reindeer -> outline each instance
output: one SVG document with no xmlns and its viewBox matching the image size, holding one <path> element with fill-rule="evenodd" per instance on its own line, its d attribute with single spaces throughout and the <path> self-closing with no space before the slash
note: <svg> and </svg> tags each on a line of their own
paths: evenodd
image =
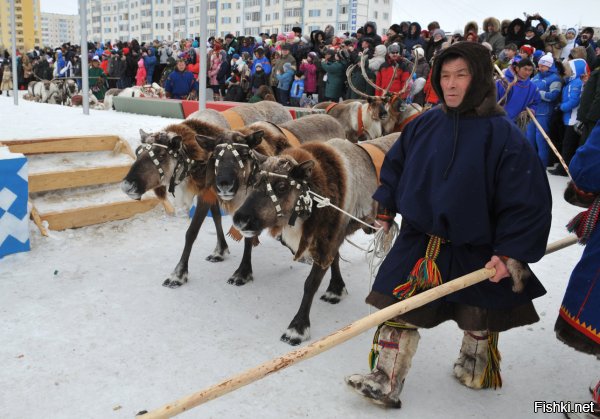
<svg viewBox="0 0 600 419">
<path fill-rule="evenodd" d="M 59 103 L 59 99 L 60 93 L 59 89 L 57 85 L 51 81 L 45 80 L 40 81 L 31 81 L 28 85 L 28 89 L 27 100 L 31 100 L 36 102 L 45 103 L 52 103 L 56 104 Z"/>
<path fill-rule="evenodd" d="M 290 113 L 284 106 L 278 103 L 270 101 L 262 101 L 254 104 L 247 104 L 235 106 L 223 112 L 219 112 L 212 109 L 206 109 L 197 111 L 189 115 L 188 118 L 193 118 L 202 120 L 233 129 L 237 129 L 258 121 L 269 121 L 276 124 L 282 124 L 292 120 Z"/>
<path fill-rule="evenodd" d="M 197 136 L 198 143 L 211 155 L 207 172 L 207 181 L 216 193 L 220 204 L 227 212 L 232 213 L 239 208 L 252 189 L 250 185 L 259 165 L 253 153 L 258 152 L 263 155 L 272 156 L 277 155 L 290 146 L 294 147 L 307 142 L 324 141 L 344 135 L 344 127 L 332 117 L 327 115 L 310 115 L 305 117 L 279 125 L 268 122 L 257 122 L 236 131 L 230 131 L 216 137 Z M 256 238 L 244 238 L 244 254 L 239 267 L 229 279 L 228 283 L 240 286 L 253 280 L 251 260 L 252 246 L 258 243 Z M 230 230 L 230 234 L 234 239 L 241 240 L 242 236 L 235 230 Z"/>
<path fill-rule="evenodd" d="M 361 228 L 361 224 L 329 206 L 319 207 L 313 201 L 314 193 L 329 199 L 332 203 L 370 225 L 375 221 L 376 206 L 371 197 L 378 185 L 377 168 L 370 156 L 362 146 L 341 139 L 333 139 L 325 143 L 310 143 L 283 151 L 279 156 L 265 156 L 255 153 L 260 165 L 252 190 L 242 206 L 233 215 L 234 226 L 246 237 L 255 237 L 265 228 L 292 251 L 295 260 L 308 257 L 312 259 L 312 268 L 304 283 L 304 294 L 298 311 L 280 339 L 292 345 L 296 345 L 310 337 L 310 310 L 314 296 L 327 270 L 331 267 L 331 280 L 322 300 L 334 304 L 340 301 L 345 290 L 345 286 L 339 267 L 339 249 L 346 237 Z M 366 142 L 379 150 L 382 155 L 390 149 L 397 136 L 391 135 Z"/>
<path fill-rule="evenodd" d="M 137 158 L 121 185 L 121 189 L 133 199 L 140 199 L 145 192 L 151 189 L 162 199 L 166 198 L 167 186 L 172 193 L 176 185 L 187 178 L 187 189 L 198 196 L 198 205 L 186 234 L 185 246 L 180 259 L 171 275 L 163 282 L 164 286 L 176 288 L 188 281 L 188 263 L 191 250 L 200 228 L 209 210 L 211 211 L 217 232 L 217 244 L 214 250 L 206 259 L 212 262 L 221 262 L 228 249 L 222 227 L 219 202 L 213 188 L 206 181 L 207 165 L 209 153 L 198 145 L 197 137 L 217 138 L 229 135 L 236 136 L 237 141 L 252 143 L 254 137 L 262 134 L 249 133 L 246 138 L 219 126 L 193 118 L 178 124 L 173 124 L 157 132 L 149 134 L 140 129 L 142 145 L 136 150 Z"/>
<path fill-rule="evenodd" d="M 406 98 L 408 89 L 411 89 L 410 97 L 412 97 L 424 88 L 424 80 L 418 78 L 418 82 L 412 83 L 407 82 L 399 92 L 388 92 L 395 75 L 395 70 L 389 86 L 385 89 L 378 86 L 369 79 L 365 68 L 366 56 L 362 55 L 359 65 L 362 75 L 366 82 L 377 90 L 381 91 L 383 96 L 387 97 L 388 118 L 383 119 L 381 125 L 383 136 L 395 132 L 401 132 L 405 125 L 424 111 L 420 105 L 413 103 L 407 103 Z M 411 75 L 408 80 L 410 81 L 416 69 L 418 58 L 417 56 L 413 65 Z M 355 88 L 351 86 L 355 92 Z"/>
<path fill-rule="evenodd" d="M 353 64 L 347 68 L 346 75 L 350 88 L 366 100 L 346 100 L 340 103 L 332 102 L 323 102 L 318 104 L 313 108 L 320 109 L 324 109 L 327 114 L 336 118 L 346 129 L 346 138 L 355 143 L 361 141 L 373 139 L 382 136 L 382 124 L 388 118 L 387 101 L 388 103 L 387 88 L 381 96 L 371 96 L 364 93 L 355 88 L 351 80 L 351 74 L 357 64 Z"/>
</svg>

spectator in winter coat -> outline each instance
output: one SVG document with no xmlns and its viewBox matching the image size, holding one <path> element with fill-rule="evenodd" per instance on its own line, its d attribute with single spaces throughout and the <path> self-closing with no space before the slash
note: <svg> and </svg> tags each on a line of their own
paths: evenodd
<svg viewBox="0 0 600 419">
<path fill-rule="evenodd" d="M 265 57 L 264 47 L 258 46 L 254 52 L 255 58 L 252 62 L 250 73 L 252 76 L 255 73 L 257 64 L 260 64 L 263 72 L 265 74 L 268 76 L 271 74 L 271 64 L 268 58 Z"/>
<path fill-rule="evenodd" d="M 559 60 L 563 49 L 566 45 L 567 41 L 565 37 L 558 29 L 555 25 L 551 25 L 548 29 L 548 31 L 541 36 L 541 40 L 545 43 L 545 52 L 551 52 L 553 56 L 554 60 Z"/>
<path fill-rule="evenodd" d="M 586 49 L 587 56 L 586 59 L 588 65 L 590 69 L 595 68 L 597 59 L 596 52 L 596 45 L 593 40 L 594 32 L 593 28 L 589 27 L 585 27 L 582 31 L 578 39 L 576 39 L 575 45 L 580 46 Z"/>
<path fill-rule="evenodd" d="M 582 131 L 581 136 L 580 143 L 584 144 L 589 134 L 596 124 L 600 119 L 600 68 L 599 68 L 592 72 L 588 80 L 584 86 L 581 94 L 580 105 L 577 114 L 577 120 L 582 123 L 581 130 Z"/>
<path fill-rule="evenodd" d="M 211 55 L 210 64 L 207 74 L 209 80 L 209 84 L 213 91 L 216 100 L 219 100 L 220 90 L 220 83 L 217 77 L 223 61 L 221 56 L 220 51 L 214 50 Z"/>
<path fill-rule="evenodd" d="M 166 81 L 171 72 L 175 71 L 176 66 L 177 62 L 176 61 L 173 57 L 169 57 L 167 60 L 167 64 L 162 73 L 159 81 L 159 85 L 164 88 L 165 86 Z"/>
<path fill-rule="evenodd" d="M 388 29 L 387 34 L 387 38 L 384 44 L 386 47 L 394 43 L 402 43 L 404 39 L 403 35 L 401 33 L 401 29 L 400 25 L 396 24 L 392 24 Z"/>
<path fill-rule="evenodd" d="M 575 47 L 575 43 L 577 34 L 576 30 L 573 28 L 568 28 L 565 34 L 566 44 L 562 49 L 560 57 L 561 61 L 568 59 L 572 49 Z"/>
<path fill-rule="evenodd" d="M 544 43 L 536 32 L 534 27 L 530 26 L 526 28 L 525 33 L 524 44 L 528 44 L 537 50 L 544 51 L 545 47 Z"/>
<path fill-rule="evenodd" d="M 126 87 L 125 77 L 126 69 L 126 58 L 120 53 L 118 54 L 113 54 L 109 60 L 108 71 L 108 76 L 114 78 L 118 78 L 117 83 L 117 88 L 122 89 Z"/>
<path fill-rule="evenodd" d="M 136 86 L 142 86 L 146 84 L 147 71 L 144 65 L 144 60 L 145 59 L 141 58 L 138 61 L 138 69 L 136 75 Z"/>
<path fill-rule="evenodd" d="M 269 76 L 265 74 L 261 63 L 257 63 L 254 67 L 254 73 L 251 77 L 250 83 L 251 87 L 251 92 L 254 94 L 259 90 L 261 86 L 268 86 Z"/>
<path fill-rule="evenodd" d="M 517 54 L 518 50 L 517 46 L 512 43 L 506 44 L 502 52 L 499 57 L 495 62 L 495 63 L 502 71 L 509 67 L 512 61 Z"/>
<path fill-rule="evenodd" d="M 409 55 L 415 45 L 420 45 L 425 50 L 426 41 L 421 37 L 421 28 L 420 24 L 416 22 L 412 22 L 409 27 L 409 31 L 405 39 L 400 43 L 403 43 L 405 47 L 405 50 Z"/>
<path fill-rule="evenodd" d="M 368 37 L 372 39 L 373 39 L 374 45 L 376 46 L 383 43 L 380 35 L 378 35 L 377 30 L 377 26 L 376 22 L 372 21 L 367 21 L 364 26 L 364 37 Z"/>
<path fill-rule="evenodd" d="M 279 93 L 278 85 L 280 80 L 276 77 L 277 73 L 283 74 L 283 68 L 286 63 L 289 63 L 292 69 L 292 75 L 290 78 L 290 85 L 293 78 L 293 75 L 296 69 L 296 61 L 294 57 L 290 54 L 291 47 L 289 43 L 285 43 L 281 45 L 281 57 L 275 61 L 276 60 L 272 60 L 272 70 L 270 78 L 270 86 L 275 90 L 276 88 L 276 95 L 280 94 Z M 278 101 L 281 103 L 278 96 L 277 97 Z"/>
<path fill-rule="evenodd" d="M 402 51 L 400 45 L 394 44 L 387 47 L 387 56 L 386 61 L 380 68 L 376 74 L 376 85 L 385 90 L 389 86 L 390 86 L 388 91 L 396 93 L 402 90 L 410 76 L 410 73 L 402 60 Z M 383 92 L 378 89 L 375 93 L 376 96 L 381 96 Z M 409 93 L 408 91 L 404 95 L 405 98 Z M 392 76 L 394 77 L 392 82 Z"/>
<path fill-rule="evenodd" d="M 157 58 L 151 52 L 151 50 L 147 50 L 142 56 L 144 61 L 144 66 L 146 69 L 146 84 L 151 85 L 154 75 L 155 68 L 157 63 Z"/>
<path fill-rule="evenodd" d="M 507 32 L 505 39 L 505 44 L 514 43 L 519 48 L 524 44 L 525 34 L 525 28 L 526 30 L 525 22 L 521 19 L 517 18 L 512 21 L 508 27 Z"/>
<path fill-rule="evenodd" d="M 300 101 L 304 93 L 304 76 L 301 71 L 297 71 L 294 77 L 294 80 L 291 86 L 290 93 L 290 102 L 291 106 L 300 107 Z"/>
<path fill-rule="evenodd" d="M 282 70 L 277 70 L 275 76 L 277 78 L 278 82 L 277 88 L 278 92 L 278 102 L 285 106 L 289 106 L 290 91 L 291 85 L 293 81 L 294 77 L 294 70 L 292 66 L 289 62 L 285 62 L 283 66 Z"/>
<path fill-rule="evenodd" d="M 473 33 L 478 34 L 479 30 L 478 25 L 476 21 L 470 21 L 465 24 L 463 33 L 462 35 L 465 40 L 469 34 L 469 33 Z M 477 39 L 475 42 L 479 41 Z"/>
<path fill-rule="evenodd" d="M 304 89 L 307 96 L 308 97 L 312 98 L 312 95 L 317 93 L 317 67 L 315 61 L 317 58 L 317 53 L 310 51 L 306 58 L 302 60 L 299 70 L 304 74 Z"/>
<path fill-rule="evenodd" d="M 164 40 L 162 44 L 158 50 L 158 63 L 155 70 L 154 76 L 154 81 L 159 82 L 162 76 L 162 74 L 168 63 L 167 62 L 168 58 L 173 57 L 173 51 L 168 42 Z"/>
<path fill-rule="evenodd" d="M 536 86 L 532 83 L 530 78 L 534 69 L 533 63 L 528 59 L 523 59 L 514 64 L 512 72 L 506 71 L 505 75 L 508 86 L 504 85 L 503 80 L 496 81 L 497 95 L 497 99 L 500 105 L 503 106 L 509 118 L 516 122 L 519 117 L 524 118 L 526 114 L 526 108 L 530 108 L 534 113 L 541 98 Z"/>
<path fill-rule="evenodd" d="M 320 65 L 323 70 L 326 74 L 326 78 L 324 96 L 324 100 L 328 101 L 339 102 L 340 98 L 344 96 L 345 92 L 345 85 L 346 79 L 345 72 L 347 67 L 347 63 L 340 55 L 332 50 L 328 50 L 325 54 L 325 58 L 322 59 Z"/>
<path fill-rule="evenodd" d="M 545 132 L 549 132 L 550 124 L 553 111 L 558 101 L 562 86 L 561 77 L 557 74 L 557 70 L 551 53 L 548 53 L 538 60 L 538 73 L 533 77 L 532 82 L 537 88 L 541 99 L 537 107 L 535 115 L 538 122 Z M 537 151 L 541 161 L 545 167 L 549 165 L 549 158 L 550 148 L 542 134 L 537 128 L 532 120 L 527 127 L 527 138 L 529 142 Z"/>
<path fill-rule="evenodd" d="M 426 46 L 425 51 L 427 61 L 430 63 L 435 54 L 440 52 L 442 48 L 443 43 L 447 41 L 444 30 L 439 29 L 435 29 L 432 34 L 430 39 Z"/>
<path fill-rule="evenodd" d="M 430 66 L 426 61 L 423 48 L 418 45 L 412 48 L 413 62 L 416 58 L 417 61 L 415 73 L 415 81 L 420 83 L 424 86 L 430 72 Z M 424 107 L 425 101 L 425 92 L 422 90 L 414 95 L 413 94 L 412 102 L 416 103 Z"/>
<path fill-rule="evenodd" d="M 177 62 L 175 71 L 170 73 L 165 83 L 165 90 L 167 98 L 180 99 L 185 99 L 194 91 L 197 95 L 198 89 L 198 84 L 192 73 L 186 70 L 186 61 L 180 58 Z"/>
<path fill-rule="evenodd" d="M 53 75 L 55 78 L 64 77 L 65 77 L 65 72 L 62 70 L 65 69 L 66 63 L 61 50 L 60 49 L 56 51 L 56 58 Z"/>
<path fill-rule="evenodd" d="M 577 114 L 580 103 L 582 89 L 584 81 L 587 77 L 587 64 L 584 59 L 578 58 L 569 61 L 565 69 L 566 71 L 565 78 L 567 79 L 562 90 L 560 109 L 563 113 L 563 121 L 565 128 L 561 154 L 566 163 L 569 164 L 579 145 L 579 135 L 576 131 L 574 126 L 577 121 Z M 562 166 L 558 165 L 555 169 L 549 170 L 549 173 L 561 176 L 567 176 L 566 172 Z"/>
<path fill-rule="evenodd" d="M 106 90 L 106 75 L 100 67 L 100 59 L 98 56 L 94 56 L 91 62 L 91 67 L 88 71 L 89 79 L 89 88 L 92 93 L 99 101 L 103 101 Z"/>
<path fill-rule="evenodd" d="M 504 48 L 505 44 L 504 38 L 500 32 L 500 22 L 497 18 L 489 17 L 484 20 L 483 24 L 483 28 L 484 32 L 479 37 L 480 42 L 488 42 L 492 47 L 492 51 L 494 56 L 498 57 L 501 52 Z"/>
</svg>

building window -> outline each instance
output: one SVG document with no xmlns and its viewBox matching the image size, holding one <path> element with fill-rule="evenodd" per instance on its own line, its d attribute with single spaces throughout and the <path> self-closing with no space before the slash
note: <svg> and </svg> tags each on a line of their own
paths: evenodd
<svg viewBox="0 0 600 419">
<path fill-rule="evenodd" d="M 377 19 L 378 17 L 378 12 L 376 11 L 374 11 L 374 18 Z"/>
<path fill-rule="evenodd" d="M 231 17 L 223 17 L 222 16 L 221 23 L 226 24 L 230 24 L 231 22 Z"/>
<path fill-rule="evenodd" d="M 328 17 L 332 17 L 333 15 L 333 10 L 331 9 L 327 9 L 327 13 L 326 16 Z"/>
<path fill-rule="evenodd" d="M 222 11 L 223 10 L 227 10 L 231 9 L 231 3 L 225 3 L 221 4 Z"/>
<path fill-rule="evenodd" d="M 339 7 L 339 13 L 342 14 L 347 14 L 348 12 L 348 7 L 347 5 L 343 5 Z"/>
<path fill-rule="evenodd" d="M 319 9 L 311 9 L 313 10 L 309 10 L 309 17 L 320 17 L 320 14 L 321 10 Z"/>
</svg>

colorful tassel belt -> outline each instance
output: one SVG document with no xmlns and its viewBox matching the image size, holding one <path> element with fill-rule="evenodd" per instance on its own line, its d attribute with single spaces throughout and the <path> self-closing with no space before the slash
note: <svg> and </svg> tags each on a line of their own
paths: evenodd
<svg viewBox="0 0 600 419">
<path fill-rule="evenodd" d="M 420 291 L 426 290 L 442 284 L 442 278 L 438 267 L 435 262 L 439 254 L 440 250 L 442 244 L 448 242 L 440 237 L 431 235 L 426 250 L 425 257 L 418 260 L 405 282 L 397 286 L 393 291 L 394 296 L 401 300 L 411 297 Z"/>
</svg>

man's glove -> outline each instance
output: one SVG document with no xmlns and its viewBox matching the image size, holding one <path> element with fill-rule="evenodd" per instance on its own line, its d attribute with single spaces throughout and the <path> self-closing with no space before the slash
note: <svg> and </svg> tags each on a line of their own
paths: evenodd
<svg viewBox="0 0 600 419">
<path fill-rule="evenodd" d="M 531 271 L 529 270 L 528 266 L 521 262 L 512 258 L 508 258 L 504 260 L 512 281 L 512 291 L 516 293 L 522 293 L 531 275 Z"/>
</svg>

